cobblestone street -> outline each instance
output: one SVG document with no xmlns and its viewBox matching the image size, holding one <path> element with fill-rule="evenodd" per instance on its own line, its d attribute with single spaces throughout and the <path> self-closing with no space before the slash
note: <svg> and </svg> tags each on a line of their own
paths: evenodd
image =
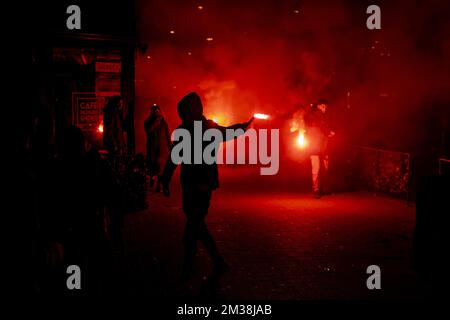
<svg viewBox="0 0 450 320">
<path fill-rule="evenodd" d="M 416 278 L 411 268 L 411 248 L 415 209 L 407 206 L 405 201 L 367 193 L 340 193 L 316 200 L 308 193 L 281 190 L 272 192 L 262 186 L 250 192 L 243 185 L 241 189 L 225 176 L 220 189 L 214 193 L 211 207 L 207 221 L 210 229 L 231 269 L 212 289 L 206 280 L 212 266 L 201 245 L 197 261 L 197 272 L 187 293 L 178 291 L 176 284 L 182 258 L 181 240 L 183 229 L 184 217 L 181 211 L 178 179 L 174 179 L 172 197 L 168 198 L 153 192 L 149 193 L 149 210 L 127 215 L 125 225 L 125 247 L 123 256 L 117 261 L 122 278 L 122 290 L 129 294 L 143 294 L 161 297 L 214 295 L 220 299 L 352 299 L 419 298 Z M 373 264 L 381 266 L 381 290 L 369 291 L 366 286 L 366 268 Z"/>
</svg>

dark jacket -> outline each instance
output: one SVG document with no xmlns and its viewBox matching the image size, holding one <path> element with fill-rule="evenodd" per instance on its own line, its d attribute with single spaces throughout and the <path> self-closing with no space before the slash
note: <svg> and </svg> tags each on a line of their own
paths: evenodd
<svg viewBox="0 0 450 320">
<path fill-rule="evenodd" d="M 202 121 L 202 127 L 203 131 L 214 128 L 219 130 L 225 140 L 226 129 L 242 129 L 245 131 L 248 125 L 247 123 L 241 123 L 226 127 L 221 126 L 211 120 L 206 119 L 203 115 L 203 107 L 199 96 L 195 93 L 190 93 L 183 98 L 178 104 L 178 113 L 183 123 L 178 128 L 186 129 L 190 132 L 192 139 L 194 136 L 194 121 Z M 203 163 L 194 165 L 192 160 L 190 164 L 181 163 L 181 169 L 180 176 L 182 188 L 199 189 L 208 189 L 213 190 L 219 187 L 218 167 L 216 163 L 210 164 Z M 170 154 L 162 176 L 162 181 L 169 182 L 177 165 L 172 160 Z M 192 141 L 192 146 L 191 156 L 194 157 L 194 145 L 199 142 Z M 212 142 L 203 143 L 202 154 L 206 146 Z M 175 143 L 172 148 L 177 144 Z"/>
<path fill-rule="evenodd" d="M 124 148 L 123 125 L 123 120 L 121 116 L 117 105 L 113 102 L 109 102 L 104 108 L 103 119 L 104 130 L 103 135 L 103 144 L 105 149 L 112 153 L 116 153 L 121 154 Z"/>
<path fill-rule="evenodd" d="M 191 164 L 181 163 L 181 169 L 180 176 L 182 187 L 192 187 L 197 186 L 201 188 L 207 188 L 213 190 L 219 188 L 219 177 L 217 163 L 209 164 L 204 163 L 200 164 L 194 164 L 194 141 L 192 141 L 191 160 Z M 217 129 L 221 132 L 224 139 L 226 138 L 226 129 L 239 129 L 246 130 L 247 125 L 243 123 L 236 124 L 228 127 L 221 126 L 214 122 L 203 117 L 201 120 L 203 131 L 210 129 Z M 169 182 L 177 165 L 172 160 L 170 156 L 169 155 L 162 178 Z M 192 137 L 194 137 L 194 127 L 193 123 L 189 125 L 182 124 L 177 128 L 181 129 L 185 129 L 189 131 Z M 208 145 L 212 142 L 203 143 L 202 153 L 207 145 Z M 173 143 L 172 148 L 177 144 Z"/>
<path fill-rule="evenodd" d="M 304 120 L 306 128 L 306 136 L 309 142 L 309 150 L 311 155 L 319 155 L 327 153 L 328 149 L 328 137 L 331 131 L 330 120 L 328 113 L 324 113 L 316 108 L 312 108 L 310 111 L 305 114 Z"/>
<path fill-rule="evenodd" d="M 150 115 L 144 123 L 144 127 L 147 136 L 146 149 L 147 154 L 146 155 L 147 165 L 150 175 L 160 175 L 162 172 L 165 161 L 166 162 L 169 151 L 171 144 L 170 135 L 168 125 L 163 116 Z"/>
</svg>

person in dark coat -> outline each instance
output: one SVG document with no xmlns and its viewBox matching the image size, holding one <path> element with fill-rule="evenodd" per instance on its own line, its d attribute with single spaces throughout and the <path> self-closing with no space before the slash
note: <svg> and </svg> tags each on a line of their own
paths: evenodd
<svg viewBox="0 0 450 320">
<path fill-rule="evenodd" d="M 202 162 L 202 164 L 194 164 L 182 163 L 180 175 L 182 191 L 182 204 L 184 213 L 186 217 L 186 223 L 183 237 L 184 253 L 184 259 L 182 271 L 182 281 L 188 280 L 192 272 L 197 248 L 197 239 L 202 242 L 213 261 L 214 265 L 213 274 L 220 274 L 228 270 L 228 266 L 217 249 L 216 244 L 206 225 L 205 220 L 207 216 L 213 190 L 217 189 L 219 186 L 218 168 L 216 162 L 209 164 Z M 201 121 L 203 130 L 212 129 L 217 129 L 225 136 L 225 129 L 239 129 L 246 130 L 252 122 L 253 118 L 244 123 L 236 124 L 229 127 L 223 127 L 211 120 L 206 119 L 203 114 L 203 108 L 201 100 L 197 93 L 192 92 L 181 99 L 177 106 L 179 116 L 182 122 L 178 129 L 187 129 L 194 138 L 194 121 Z M 170 156 L 163 171 L 162 178 L 164 193 L 169 196 L 169 184 L 174 171 L 175 171 L 177 164 L 173 162 Z M 192 151 L 194 151 L 194 143 L 202 143 L 202 141 L 197 141 L 192 143 Z M 203 143 L 203 150 L 205 146 Z M 172 149 L 176 144 L 175 142 Z"/>
<path fill-rule="evenodd" d="M 334 131 L 331 130 L 330 121 L 327 111 L 328 102 L 324 99 L 320 99 L 317 104 L 313 104 L 310 110 L 305 115 L 304 120 L 306 128 L 306 134 L 308 138 L 312 171 L 312 185 L 314 196 L 316 199 L 320 198 L 322 194 L 323 180 L 325 179 L 328 172 L 329 164 L 328 145 L 329 139 L 335 135 Z"/>
<path fill-rule="evenodd" d="M 169 155 L 169 151 L 171 144 L 170 135 L 168 125 L 162 114 L 160 107 L 157 105 L 153 105 L 150 113 L 144 124 L 144 128 L 147 136 L 146 149 L 147 152 L 146 157 L 147 172 L 150 177 L 150 186 L 152 187 L 156 179 L 156 191 L 159 192 L 161 187 L 160 178 L 165 163 Z"/>
<path fill-rule="evenodd" d="M 134 155 L 135 153 L 135 126 L 134 122 L 135 110 L 135 102 L 136 101 L 132 100 L 128 103 L 128 106 L 126 114 L 124 121 L 124 130 L 126 131 L 127 135 L 127 151 L 128 155 Z"/>
<path fill-rule="evenodd" d="M 115 96 L 110 98 L 108 102 L 105 106 L 103 112 L 103 122 L 104 126 L 103 141 L 103 145 L 106 150 L 111 154 L 120 155 L 124 153 L 125 149 L 124 134 L 123 125 L 124 121 L 121 112 L 122 100 L 120 96 Z"/>
</svg>

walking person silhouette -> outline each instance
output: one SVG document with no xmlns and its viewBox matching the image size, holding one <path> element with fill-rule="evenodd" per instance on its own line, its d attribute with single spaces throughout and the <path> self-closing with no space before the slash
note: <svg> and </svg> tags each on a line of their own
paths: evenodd
<svg viewBox="0 0 450 320">
<path fill-rule="evenodd" d="M 207 216 L 213 190 L 217 189 L 219 185 L 218 170 L 217 163 L 208 164 L 204 163 L 200 164 L 194 164 L 192 160 L 190 163 L 181 163 L 181 169 L 180 176 L 182 191 L 182 205 L 184 213 L 186 217 L 186 223 L 183 236 L 184 258 L 181 276 L 181 281 L 185 282 L 189 280 L 193 273 L 198 240 L 203 243 L 214 264 L 213 275 L 219 275 L 229 270 L 229 267 L 218 251 L 216 244 L 212 236 L 207 227 L 205 220 Z M 211 120 L 206 119 L 203 114 L 203 108 L 201 100 L 197 93 L 191 92 L 181 99 L 177 106 L 179 116 L 182 122 L 178 128 L 187 130 L 191 133 L 191 137 L 194 137 L 194 121 L 201 121 L 203 130 L 213 129 L 218 129 L 224 137 L 226 129 L 239 129 L 246 130 L 253 121 L 253 116 L 249 121 L 226 127 L 221 126 Z M 167 161 L 161 178 L 164 194 L 169 196 L 169 186 L 171 178 L 178 164 L 173 162 L 170 156 Z M 192 149 L 191 156 L 194 157 L 194 143 L 203 143 L 203 141 L 192 141 Z M 172 149 L 177 143 L 178 142 L 172 144 Z M 206 145 L 203 144 L 202 152 Z"/>
</svg>

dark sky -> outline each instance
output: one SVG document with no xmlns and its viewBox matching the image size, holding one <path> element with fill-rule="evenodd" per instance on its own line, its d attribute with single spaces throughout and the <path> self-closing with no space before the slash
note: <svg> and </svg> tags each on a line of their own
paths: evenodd
<svg viewBox="0 0 450 320">
<path fill-rule="evenodd" d="M 428 139 L 422 133 L 430 122 L 436 121 L 449 108 L 450 68 L 450 2 L 446 1 L 275 1 L 270 0 L 248 1 L 189 0 L 181 1 L 150 1 L 138 0 L 136 21 L 139 40 L 148 44 L 147 52 L 137 55 L 136 76 L 137 103 L 141 106 L 138 116 L 144 118 L 151 103 L 160 103 L 172 127 L 177 124 L 175 110 L 176 102 L 186 93 L 195 89 L 203 96 L 207 116 L 220 118 L 224 123 L 244 120 L 255 111 L 277 115 L 325 96 L 329 99 L 339 126 L 354 133 L 362 143 L 388 148 L 408 150 Z M 373 31 L 366 28 L 366 9 L 369 4 L 378 4 L 381 8 L 382 30 Z"/>
</svg>

